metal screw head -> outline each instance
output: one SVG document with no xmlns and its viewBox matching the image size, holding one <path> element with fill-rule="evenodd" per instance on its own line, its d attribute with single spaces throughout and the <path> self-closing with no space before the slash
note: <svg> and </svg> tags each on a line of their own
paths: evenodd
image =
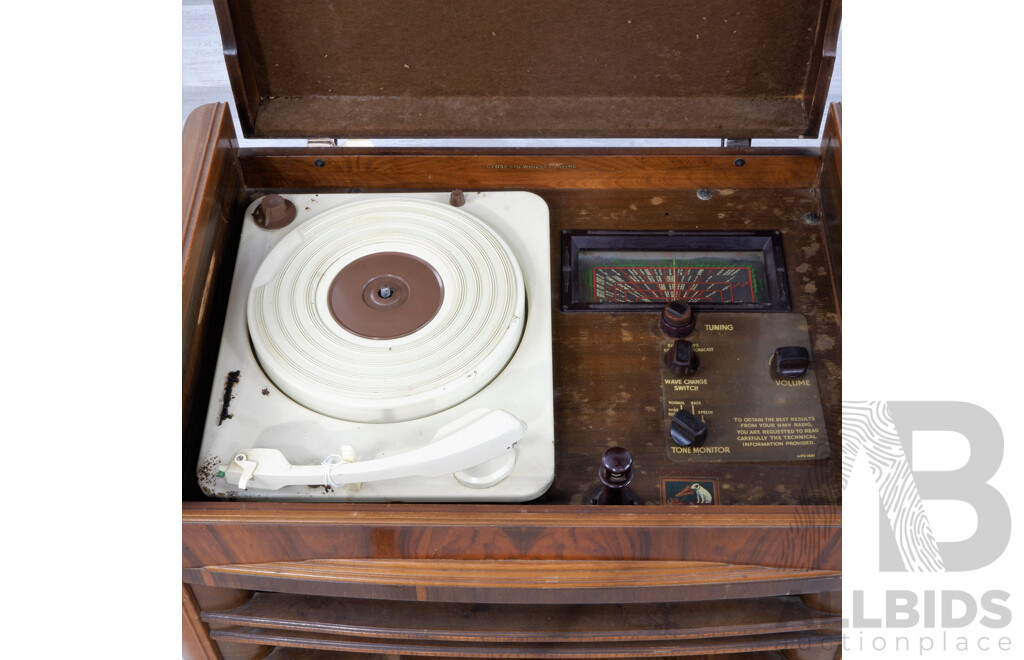
<svg viewBox="0 0 1024 660">
<path fill-rule="evenodd" d="M 738 158 L 734 160 L 734 165 L 737 167 L 741 167 L 745 165 L 745 160 L 742 158 Z"/>
<path fill-rule="evenodd" d="M 712 198 L 712 194 L 711 190 L 707 189 L 699 189 L 697 192 L 697 197 L 702 200 L 708 200 Z"/>
<path fill-rule="evenodd" d="M 317 159 L 314 161 L 314 165 L 319 168 L 321 168 L 325 166 L 325 161 L 322 159 Z"/>
<path fill-rule="evenodd" d="M 803 215 L 802 222 L 808 225 L 816 225 L 820 223 L 820 219 L 818 215 L 810 212 Z"/>
</svg>

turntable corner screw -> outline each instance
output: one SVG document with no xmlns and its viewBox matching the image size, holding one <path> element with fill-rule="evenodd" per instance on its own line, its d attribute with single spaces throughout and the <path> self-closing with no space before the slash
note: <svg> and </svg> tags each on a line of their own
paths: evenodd
<svg viewBox="0 0 1024 660">
<path fill-rule="evenodd" d="M 818 215 L 811 212 L 809 212 L 803 215 L 802 220 L 805 224 L 810 225 L 816 225 L 820 223 L 820 219 Z"/>
<path fill-rule="evenodd" d="M 321 168 L 325 166 L 325 161 L 322 159 L 317 159 L 314 161 L 314 165 L 319 168 Z"/>
<path fill-rule="evenodd" d="M 697 197 L 702 200 L 708 200 L 712 198 L 712 194 L 711 190 L 707 189 L 699 189 L 697 192 Z"/>
<path fill-rule="evenodd" d="M 741 167 L 745 165 L 745 160 L 742 158 L 738 158 L 734 160 L 734 165 L 737 167 Z"/>
</svg>

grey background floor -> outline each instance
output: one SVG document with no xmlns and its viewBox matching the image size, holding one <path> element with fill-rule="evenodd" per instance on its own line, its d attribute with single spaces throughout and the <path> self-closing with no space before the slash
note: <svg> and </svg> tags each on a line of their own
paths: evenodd
<svg viewBox="0 0 1024 660">
<path fill-rule="evenodd" d="M 220 101 L 230 101 L 234 115 L 233 98 L 223 57 L 219 30 L 211 0 L 184 0 L 182 6 L 182 123 L 194 108 L 202 104 Z M 593 140 L 581 135 L 581 139 L 565 140 L 548 140 L 541 143 L 535 140 L 374 140 L 378 146 L 423 146 L 447 144 L 456 144 L 460 146 L 529 146 L 541 144 L 552 146 L 669 146 L 689 145 L 712 146 L 719 144 L 717 140 Z M 828 98 L 830 102 L 840 102 L 842 88 L 841 38 Z M 770 140 L 754 140 L 755 146 L 804 144 L 808 141 Z M 302 144 L 294 141 L 260 141 L 260 144 L 284 145 Z M 236 130 L 241 135 L 235 116 Z M 243 145 L 252 143 L 242 138 Z"/>
</svg>

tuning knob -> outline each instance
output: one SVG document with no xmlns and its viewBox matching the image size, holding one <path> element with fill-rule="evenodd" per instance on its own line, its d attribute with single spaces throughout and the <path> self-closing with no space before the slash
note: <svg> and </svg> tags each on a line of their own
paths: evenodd
<svg viewBox="0 0 1024 660">
<path fill-rule="evenodd" d="M 773 371 L 779 376 L 783 378 L 798 378 L 805 374 L 810 362 L 810 355 L 807 348 L 800 346 L 788 346 L 776 348 L 771 361 Z"/>
<path fill-rule="evenodd" d="M 690 305 L 685 302 L 676 300 L 669 303 L 663 309 L 659 325 L 662 331 L 668 336 L 674 338 L 680 338 L 684 337 L 692 332 L 696 322 Z"/>
<path fill-rule="evenodd" d="M 664 364 L 668 371 L 675 376 L 680 377 L 685 377 L 696 373 L 699 367 L 699 361 L 697 355 L 694 350 L 692 343 L 686 340 L 678 339 L 672 346 L 665 355 L 664 360 Z"/>
<path fill-rule="evenodd" d="M 700 446 L 704 444 L 707 436 L 707 428 L 705 422 L 688 411 L 680 410 L 674 416 L 670 428 L 670 438 L 678 445 L 683 447 Z"/>
</svg>

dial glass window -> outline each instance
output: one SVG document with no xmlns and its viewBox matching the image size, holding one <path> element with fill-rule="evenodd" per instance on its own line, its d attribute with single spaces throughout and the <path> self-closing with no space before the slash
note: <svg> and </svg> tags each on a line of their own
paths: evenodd
<svg viewBox="0 0 1024 660">
<path fill-rule="evenodd" d="M 684 300 L 696 309 L 713 310 L 788 311 L 790 307 L 781 247 L 781 236 L 775 232 L 571 232 L 562 236 L 562 304 L 565 311 L 649 311 L 675 300 Z"/>
</svg>

